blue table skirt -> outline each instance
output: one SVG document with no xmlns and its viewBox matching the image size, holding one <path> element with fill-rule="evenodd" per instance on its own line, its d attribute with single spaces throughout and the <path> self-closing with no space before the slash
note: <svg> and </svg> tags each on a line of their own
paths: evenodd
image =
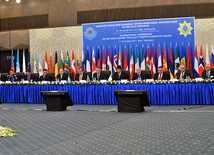
<svg viewBox="0 0 214 155">
<path fill-rule="evenodd" d="M 114 90 L 147 90 L 148 95 L 151 103 L 151 105 L 196 105 L 201 104 L 205 105 L 214 104 L 214 83 L 188 83 L 186 84 L 139 84 L 133 85 L 135 84 L 125 85 L 87 85 L 0 85 L 0 98 L 3 103 L 44 103 L 43 99 L 41 95 L 41 91 L 69 91 L 72 99 L 75 104 L 106 104 L 113 105 L 117 104 L 116 100 L 114 96 Z"/>
</svg>

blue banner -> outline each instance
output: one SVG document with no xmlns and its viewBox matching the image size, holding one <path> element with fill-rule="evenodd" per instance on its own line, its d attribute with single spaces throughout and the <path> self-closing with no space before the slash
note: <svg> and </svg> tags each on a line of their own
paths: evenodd
<svg viewBox="0 0 214 155">
<path fill-rule="evenodd" d="M 170 45 L 172 45 L 173 61 L 174 63 L 174 58 L 176 46 L 177 42 L 180 60 L 183 56 L 182 49 L 182 45 L 183 43 L 184 54 L 187 61 L 188 46 L 188 42 L 190 45 L 192 61 L 194 67 L 195 30 L 195 17 L 190 17 L 186 18 L 173 18 L 165 19 L 143 20 L 128 21 L 112 22 L 100 23 L 84 24 L 82 25 L 83 33 L 83 42 L 84 58 L 86 58 L 87 50 L 89 50 L 91 61 L 92 55 L 92 50 L 94 47 L 97 62 L 97 52 L 99 47 L 102 50 L 104 47 L 105 51 L 106 58 L 107 60 L 108 48 L 110 48 L 111 52 L 112 60 L 115 47 L 118 55 L 119 51 L 119 48 L 121 48 L 122 56 L 122 64 L 124 60 L 124 51 L 126 46 L 127 51 L 128 63 L 129 63 L 130 52 L 130 48 L 132 45 L 133 55 L 135 58 L 135 50 L 137 49 L 139 60 L 140 62 L 142 48 L 144 48 L 145 57 L 146 59 L 148 45 L 150 50 L 150 56 L 152 47 L 154 45 L 156 66 L 157 66 L 158 62 L 158 47 L 160 44 L 162 58 L 163 58 L 164 46 L 165 43 L 167 55 L 167 61 L 169 61 Z M 101 62 L 102 60 L 102 52 L 101 53 Z"/>
</svg>

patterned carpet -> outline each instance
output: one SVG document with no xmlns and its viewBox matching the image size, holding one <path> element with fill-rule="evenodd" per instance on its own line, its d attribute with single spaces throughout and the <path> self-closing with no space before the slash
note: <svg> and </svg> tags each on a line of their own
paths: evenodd
<svg viewBox="0 0 214 155">
<path fill-rule="evenodd" d="M 11 104 L 5 103 L 0 106 L 0 126 L 8 126 L 21 131 L 19 137 L 0 138 L 0 154 L 61 154 L 79 154 L 83 155 L 100 154 L 117 154 L 121 155 L 154 154 L 170 155 L 175 154 L 201 154 L 214 155 L 214 106 L 203 106 L 199 105 L 193 106 L 157 106 L 145 107 L 146 111 L 142 113 L 120 113 L 116 112 L 117 106 L 113 105 L 76 105 L 69 107 L 67 111 L 55 112 L 45 111 L 47 105 L 41 104 Z"/>
</svg>

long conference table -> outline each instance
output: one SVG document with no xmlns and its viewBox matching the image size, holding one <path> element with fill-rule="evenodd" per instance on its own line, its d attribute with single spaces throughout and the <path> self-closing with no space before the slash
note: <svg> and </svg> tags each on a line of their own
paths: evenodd
<svg viewBox="0 0 214 155">
<path fill-rule="evenodd" d="M 0 98 L 3 103 L 44 103 L 43 99 L 41 95 L 41 91 L 68 91 L 74 104 L 97 104 L 116 105 L 117 103 L 114 94 L 114 90 L 147 90 L 148 95 L 151 105 L 207 105 L 214 104 L 214 83 L 179 83 L 175 84 L 169 83 L 165 83 L 163 84 L 118 84 L 114 85 L 104 84 L 51 84 L 32 84 L 28 85 L 16 84 L 0 85 Z"/>
</svg>

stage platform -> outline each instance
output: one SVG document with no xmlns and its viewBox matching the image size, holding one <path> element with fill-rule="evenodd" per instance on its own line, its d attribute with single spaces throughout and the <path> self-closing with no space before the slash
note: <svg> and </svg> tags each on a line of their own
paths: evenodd
<svg viewBox="0 0 214 155">
<path fill-rule="evenodd" d="M 140 154 L 164 154 L 168 155 L 175 154 L 214 154 L 214 106 L 212 105 L 192 105 L 170 106 L 155 106 L 145 107 L 145 112 L 139 113 L 117 113 L 117 105 L 76 105 L 69 107 L 67 111 L 56 112 L 46 111 L 46 104 L 3 103 L 0 107 L 0 126 L 9 126 L 16 130 L 20 130 L 20 136 L 16 137 L 0 138 L 0 154 L 79 154 L 83 155 L 98 154 L 117 154 L 121 155 Z"/>
</svg>

